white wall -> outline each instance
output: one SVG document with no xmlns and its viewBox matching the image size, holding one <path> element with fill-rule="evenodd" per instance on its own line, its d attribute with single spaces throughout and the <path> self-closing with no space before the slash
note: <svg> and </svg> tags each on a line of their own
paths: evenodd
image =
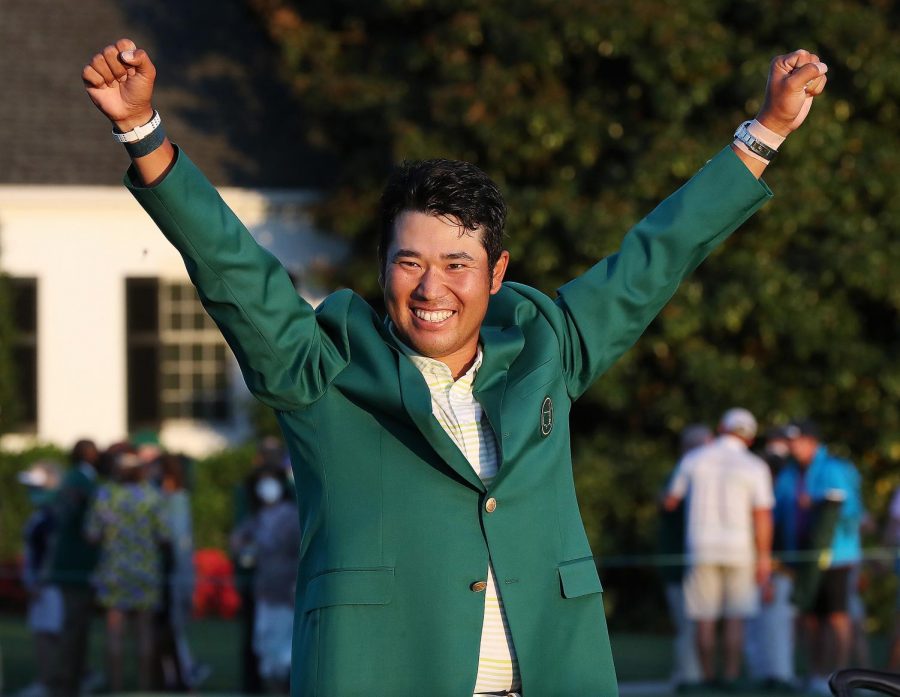
<svg viewBox="0 0 900 697">
<path fill-rule="evenodd" d="M 92 437 L 102 446 L 127 436 L 126 389 L 125 278 L 133 275 L 187 280 L 180 257 L 124 188 L 90 187 L 0 186 L 0 268 L 10 275 L 38 278 L 38 440 L 68 446 L 80 437 Z M 338 246 L 313 232 L 303 207 L 311 200 L 310 192 L 222 189 L 223 197 L 258 239 L 293 270 L 301 274 L 304 266 L 335 259 Z M 222 432 L 198 423 L 167 423 L 161 435 L 165 446 L 197 455 L 222 447 L 229 440 L 243 436 L 241 419 Z M 24 445 L 22 438 L 8 437 L 3 443 L 7 448 Z"/>
</svg>

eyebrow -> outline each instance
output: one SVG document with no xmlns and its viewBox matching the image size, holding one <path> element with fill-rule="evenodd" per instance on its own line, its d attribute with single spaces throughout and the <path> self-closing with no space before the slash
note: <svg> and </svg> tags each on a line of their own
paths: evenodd
<svg viewBox="0 0 900 697">
<path fill-rule="evenodd" d="M 466 252 L 460 251 L 441 255 L 441 259 L 446 260 L 460 260 L 475 261 L 474 257 Z M 399 258 L 409 257 L 414 258 L 422 258 L 422 255 L 418 251 L 407 249 L 398 249 L 391 257 L 392 261 L 395 261 Z"/>
</svg>

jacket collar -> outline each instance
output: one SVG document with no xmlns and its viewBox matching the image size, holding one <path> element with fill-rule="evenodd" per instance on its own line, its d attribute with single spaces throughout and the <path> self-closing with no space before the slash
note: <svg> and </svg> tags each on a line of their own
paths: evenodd
<svg viewBox="0 0 900 697">
<path fill-rule="evenodd" d="M 473 393 L 483 409 L 494 432 L 501 461 L 501 473 L 504 459 L 501 413 L 509 367 L 524 347 L 524 336 L 520 328 L 514 325 L 506 327 L 483 325 L 479 331 L 483 354 L 482 364 L 477 373 L 473 388 Z M 396 339 L 393 345 L 397 348 L 401 395 L 405 409 L 424 437 L 443 460 L 467 483 L 480 491 L 485 491 L 485 486 L 457 446 L 445 432 L 432 414 L 431 395 L 424 378 L 412 362 L 396 344 Z M 389 319 L 385 323 L 389 328 Z"/>
</svg>

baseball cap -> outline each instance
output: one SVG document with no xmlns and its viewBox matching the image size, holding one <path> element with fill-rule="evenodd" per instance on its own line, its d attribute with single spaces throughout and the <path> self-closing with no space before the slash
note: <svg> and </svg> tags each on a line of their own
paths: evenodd
<svg viewBox="0 0 900 697">
<path fill-rule="evenodd" d="M 811 419 L 798 419 L 791 422 L 785 429 L 785 433 L 786 437 L 791 439 L 806 436 L 817 440 L 821 439 L 821 433 L 817 424 Z"/>
<path fill-rule="evenodd" d="M 755 418 L 751 412 L 743 408 L 737 407 L 728 410 L 723 415 L 718 426 L 721 432 L 730 433 L 749 439 L 755 438 L 758 426 Z"/>
</svg>

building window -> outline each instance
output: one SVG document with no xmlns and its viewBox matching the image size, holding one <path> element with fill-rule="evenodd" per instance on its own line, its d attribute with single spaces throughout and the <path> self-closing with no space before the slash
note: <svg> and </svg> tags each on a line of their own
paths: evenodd
<svg viewBox="0 0 900 697">
<path fill-rule="evenodd" d="M 161 282 L 156 279 L 128 279 L 129 335 L 129 427 L 133 428 L 155 424 L 166 419 L 225 421 L 231 417 L 229 393 L 227 347 L 218 329 L 205 312 L 193 287 L 184 283 Z"/>
<path fill-rule="evenodd" d="M 131 431 L 145 427 L 157 427 L 160 421 L 159 378 L 160 337 L 159 330 L 159 281 L 154 278 L 127 278 L 126 283 L 127 379 L 127 394 L 128 426 Z"/>
<path fill-rule="evenodd" d="M 38 345 L 37 298 L 37 280 L 33 278 L 9 278 L 9 287 L 11 292 L 13 324 L 14 333 L 12 351 L 15 379 L 15 387 L 18 398 L 15 432 L 35 432 L 37 428 L 38 390 L 37 352 Z"/>
</svg>

